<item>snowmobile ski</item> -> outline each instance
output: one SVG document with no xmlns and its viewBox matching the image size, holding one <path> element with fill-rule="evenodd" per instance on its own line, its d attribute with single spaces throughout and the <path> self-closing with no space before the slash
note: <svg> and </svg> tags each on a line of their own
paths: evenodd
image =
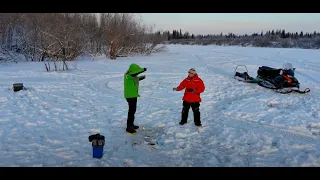
<svg viewBox="0 0 320 180">
<path fill-rule="evenodd" d="M 278 93 L 285 94 L 287 94 L 295 92 L 300 94 L 304 94 L 310 92 L 310 89 L 308 88 L 304 89 L 306 90 L 295 89 L 294 87 L 290 88 L 292 87 L 287 88 L 283 88 L 269 87 L 265 85 L 266 82 L 264 81 L 262 82 L 258 82 L 258 85 L 263 86 L 261 87 L 267 88 L 273 90 Z"/>
<path fill-rule="evenodd" d="M 296 92 L 302 94 L 310 92 L 310 90 L 311 89 L 307 88 L 306 89 L 302 91 L 298 89 L 299 90 L 295 89 L 292 89 L 292 92 Z"/>
</svg>

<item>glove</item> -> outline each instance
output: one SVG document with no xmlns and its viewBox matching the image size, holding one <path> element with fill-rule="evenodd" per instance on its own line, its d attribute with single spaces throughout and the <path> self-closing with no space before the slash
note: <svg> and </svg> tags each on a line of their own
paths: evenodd
<svg viewBox="0 0 320 180">
<path fill-rule="evenodd" d="M 173 88 L 173 91 L 177 91 L 179 89 L 177 88 Z"/>
<path fill-rule="evenodd" d="M 197 91 L 195 89 L 187 88 L 187 90 L 186 88 L 187 92 L 195 93 Z"/>
<path fill-rule="evenodd" d="M 146 77 L 146 75 L 143 75 L 139 77 L 139 81 L 145 79 Z"/>
<path fill-rule="evenodd" d="M 144 68 L 144 71 L 147 71 L 147 68 Z"/>
</svg>

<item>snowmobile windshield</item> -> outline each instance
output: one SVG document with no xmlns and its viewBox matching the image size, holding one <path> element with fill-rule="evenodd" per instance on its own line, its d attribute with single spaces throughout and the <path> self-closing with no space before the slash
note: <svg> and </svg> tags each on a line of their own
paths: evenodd
<svg viewBox="0 0 320 180">
<path fill-rule="evenodd" d="M 282 67 L 282 69 L 294 69 L 292 64 L 290 63 L 284 63 Z"/>
<path fill-rule="evenodd" d="M 292 69 L 285 69 L 284 71 L 283 69 L 283 74 L 285 74 L 289 76 L 294 77 L 294 70 Z"/>
</svg>

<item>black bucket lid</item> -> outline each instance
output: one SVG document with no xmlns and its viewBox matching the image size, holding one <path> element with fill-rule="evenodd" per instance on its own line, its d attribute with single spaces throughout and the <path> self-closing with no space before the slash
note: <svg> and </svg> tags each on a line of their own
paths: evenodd
<svg viewBox="0 0 320 180">
<path fill-rule="evenodd" d="M 104 136 L 99 134 L 98 132 L 97 134 L 91 135 L 88 137 L 89 141 L 89 142 L 93 142 L 91 141 L 95 139 L 96 140 L 105 140 L 105 137 Z"/>
</svg>

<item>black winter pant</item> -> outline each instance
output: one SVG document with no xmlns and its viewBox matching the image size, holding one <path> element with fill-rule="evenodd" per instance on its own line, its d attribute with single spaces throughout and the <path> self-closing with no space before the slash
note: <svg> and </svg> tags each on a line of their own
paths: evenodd
<svg viewBox="0 0 320 180">
<path fill-rule="evenodd" d="M 137 103 L 137 98 L 126 98 L 126 99 L 128 103 L 129 108 L 128 112 L 127 121 L 127 126 L 133 126 L 134 124 L 135 115 L 136 111 Z"/>
<path fill-rule="evenodd" d="M 191 103 L 186 101 L 183 101 L 182 115 L 181 120 L 183 122 L 187 122 L 189 111 L 190 107 L 191 107 L 193 112 L 194 118 L 194 123 L 197 124 L 201 124 L 200 117 L 200 109 L 199 111 L 200 104 L 199 102 L 195 102 Z"/>
</svg>

